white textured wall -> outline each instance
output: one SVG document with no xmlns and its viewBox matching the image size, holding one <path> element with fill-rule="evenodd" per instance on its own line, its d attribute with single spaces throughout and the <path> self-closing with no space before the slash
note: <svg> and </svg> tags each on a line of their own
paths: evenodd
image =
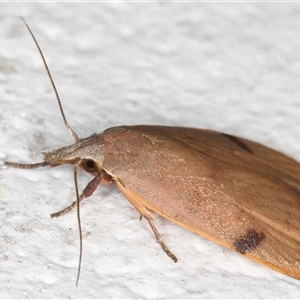
<svg viewBox="0 0 300 300">
<path fill-rule="evenodd" d="M 39 55 L 32 40 L 18 16 L 22 15 L 30 25 L 41 45 L 60 93 L 68 120 L 81 137 L 115 125 L 134 124 L 156 124 L 190 126 L 213 129 L 249 138 L 279 150 L 300 160 L 300 4 L 214 3 L 83 3 L 64 4 L 54 3 L 0 3 L 0 158 L 23 162 L 36 162 L 41 160 L 41 151 L 70 144 L 72 140 L 62 123 L 55 99 Z M 157 216 L 157 226 L 169 247 L 180 259 L 176 265 L 167 257 L 155 240 L 145 220 L 139 222 L 139 215 L 113 186 L 100 186 L 94 196 L 82 205 L 82 223 L 84 235 L 84 251 L 80 287 L 74 288 L 78 256 L 78 238 L 75 212 L 58 219 L 51 219 L 49 215 L 67 206 L 74 198 L 72 168 L 67 166 L 53 169 L 27 170 L 9 169 L 0 172 L 0 297 L 27 298 L 262 298 L 297 298 L 300 294 L 300 282 L 256 264 L 236 253 L 223 248 Z M 90 177 L 82 173 L 79 187 L 84 187 Z"/>
</svg>

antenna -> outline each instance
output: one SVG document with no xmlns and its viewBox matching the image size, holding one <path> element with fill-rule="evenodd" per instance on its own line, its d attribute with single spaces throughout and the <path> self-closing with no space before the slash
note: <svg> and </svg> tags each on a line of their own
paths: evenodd
<svg viewBox="0 0 300 300">
<path fill-rule="evenodd" d="M 20 16 L 20 17 L 24 23 L 32 37 L 37 47 L 44 64 L 46 70 L 51 83 L 54 90 L 59 107 L 65 127 L 66 127 L 72 136 L 76 143 L 79 139 L 77 135 L 73 129 L 72 129 L 68 123 L 64 113 L 61 101 L 56 87 L 53 80 L 49 69 L 45 58 L 39 45 L 36 39 L 29 26 L 26 22 L 24 18 Z"/>
<path fill-rule="evenodd" d="M 26 22 L 23 17 L 20 17 L 24 23 L 32 37 L 37 47 L 44 64 L 46 70 L 51 83 L 54 90 L 59 107 L 62 116 L 63 122 L 75 141 L 76 142 L 80 141 L 77 135 L 72 129 L 68 123 L 64 113 L 60 98 L 49 69 L 47 63 L 40 47 L 36 39 L 29 26 Z M 82 258 L 82 250 L 83 246 L 82 237 L 82 233 L 80 215 L 80 198 L 78 189 L 77 174 L 78 166 L 81 158 L 77 158 L 75 162 L 74 169 L 74 181 L 76 193 L 77 215 L 79 235 L 80 239 L 80 246 L 79 261 L 77 274 L 76 285 L 77 288 L 79 280 L 80 275 Z M 19 164 L 7 162 L 5 164 L 9 166 L 24 168 L 36 168 L 44 166 L 50 165 L 52 164 L 48 162 L 44 162 L 30 165 L 28 164 Z"/>
</svg>

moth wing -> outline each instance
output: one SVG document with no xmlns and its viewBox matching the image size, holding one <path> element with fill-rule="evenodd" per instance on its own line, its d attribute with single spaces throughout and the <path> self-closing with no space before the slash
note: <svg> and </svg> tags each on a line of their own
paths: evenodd
<svg viewBox="0 0 300 300">
<path fill-rule="evenodd" d="M 137 126 L 128 128 L 122 133 L 123 137 L 114 139 L 126 141 L 125 153 L 114 160 L 113 174 L 118 178 L 117 183 L 121 191 L 128 197 L 128 190 L 130 195 L 149 209 L 180 225 L 236 251 L 250 258 L 287 275 L 300 279 L 300 183 L 298 179 L 300 174 L 300 164 L 285 155 L 254 142 L 217 132 L 186 128 Z M 121 143 L 117 149 L 121 149 Z"/>
</svg>

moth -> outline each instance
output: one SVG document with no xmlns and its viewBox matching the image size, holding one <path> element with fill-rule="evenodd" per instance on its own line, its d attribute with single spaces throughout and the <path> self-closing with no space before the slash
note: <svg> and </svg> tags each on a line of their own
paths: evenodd
<svg viewBox="0 0 300 300">
<path fill-rule="evenodd" d="M 61 211 L 50 216 L 55 217 L 62 216 L 76 207 L 79 216 L 79 202 L 92 195 L 102 181 L 114 183 L 139 214 L 148 221 L 157 241 L 168 256 L 176 263 L 178 258 L 169 250 L 155 226 L 153 212 L 173 222 L 239 253 L 263 265 L 300 280 L 300 164 L 287 156 L 253 141 L 223 133 L 193 128 L 157 126 L 122 126 L 110 128 L 99 134 L 94 134 L 86 138 L 79 138 L 69 125 L 65 117 L 59 97 L 42 52 L 28 25 L 23 20 L 34 40 L 43 60 L 56 95 L 64 123 L 74 139 L 74 144 L 42 153 L 45 161 L 34 164 L 24 164 L 5 162 L 7 166 L 30 169 L 48 166 L 53 167 L 65 164 L 74 165 L 74 171 L 76 191 L 76 201 Z M 82 169 L 94 176 L 80 195 L 77 185 L 77 169 Z M 81 237 L 80 221 L 79 229 Z M 80 263 L 77 281 L 79 277 Z"/>
</svg>

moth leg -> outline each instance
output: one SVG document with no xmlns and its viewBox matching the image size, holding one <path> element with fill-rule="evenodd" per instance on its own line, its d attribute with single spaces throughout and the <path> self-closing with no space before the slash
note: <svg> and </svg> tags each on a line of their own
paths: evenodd
<svg viewBox="0 0 300 300">
<path fill-rule="evenodd" d="M 145 217 L 147 220 L 156 238 L 156 239 L 161 246 L 165 253 L 176 263 L 178 260 L 176 256 L 170 251 L 164 242 L 162 238 L 154 224 L 154 221 Z"/>
<path fill-rule="evenodd" d="M 90 197 L 94 192 L 96 190 L 102 179 L 102 173 L 100 173 L 94 177 L 87 185 L 84 189 L 82 193 L 79 198 L 79 202 L 80 202 L 86 198 Z M 55 217 L 59 217 L 64 215 L 73 209 L 77 205 L 77 201 L 74 201 L 73 203 L 64 209 L 58 212 L 51 214 L 51 218 Z"/>
<path fill-rule="evenodd" d="M 176 257 L 169 249 L 166 245 L 154 224 L 154 218 L 150 211 L 145 207 L 139 199 L 139 198 L 136 194 L 129 190 L 123 185 L 121 181 L 117 180 L 115 181 L 120 190 L 124 195 L 127 199 L 135 208 L 140 214 L 140 220 L 141 220 L 143 216 L 148 222 L 154 234 L 157 241 L 161 246 L 164 252 L 176 263 L 178 260 Z"/>
</svg>

